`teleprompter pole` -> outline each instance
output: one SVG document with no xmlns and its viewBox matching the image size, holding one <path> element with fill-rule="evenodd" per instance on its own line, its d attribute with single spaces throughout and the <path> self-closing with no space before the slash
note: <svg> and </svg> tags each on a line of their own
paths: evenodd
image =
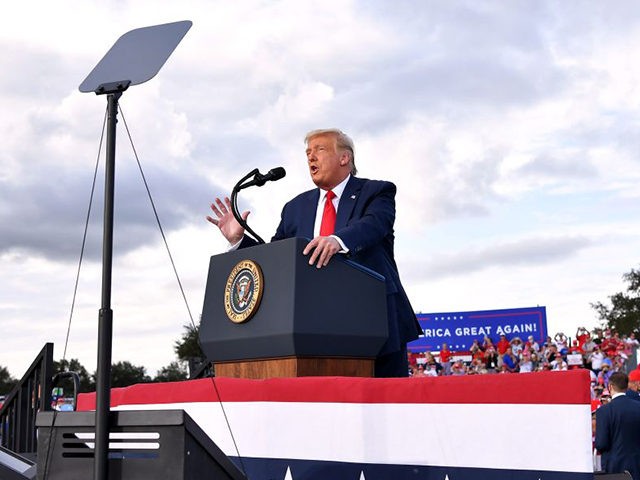
<svg viewBox="0 0 640 480">
<path fill-rule="evenodd" d="M 115 164 L 116 131 L 118 108 L 118 100 L 123 93 L 117 92 L 108 94 L 107 99 L 107 136 L 105 174 L 103 238 L 102 298 L 99 321 L 97 371 L 95 429 L 94 476 L 94 480 L 108 480 L 109 426 L 110 396 L 113 313 L 111 306 L 114 206 Z"/>
<path fill-rule="evenodd" d="M 109 431 L 110 425 L 110 393 L 113 314 L 111 307 L 112 261 L 113 245 L 115 163 L 116 129 L 119 99 L 128 86 L 144 83 L 156 75 L 192 25 L 192 21 L 181 21 L 132 30 L 121 36 L 80 85 L 79 90 L 87 93 L 92 92 L 98 95 L 107 95 L 107 132 L 103 245 L 102 302 L 99 314 L 98 353 L 95 424 L 94 476 L 95 480 L 108 480 Z"/>
</svg>

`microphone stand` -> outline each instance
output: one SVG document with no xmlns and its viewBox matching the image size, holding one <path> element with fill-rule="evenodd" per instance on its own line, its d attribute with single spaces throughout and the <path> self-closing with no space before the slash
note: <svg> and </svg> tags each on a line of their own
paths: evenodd
<svg viewBox="0 0 640 480">
<path fill-rule="evenodd" d="M 239 181 L 234 187 L 232 191 L 231 198 L 232 214 L 233 212 L 234 217 L 238 222 L 245 230 L 245 231 L 250 233 L 259 244 L 264 244 L 265 242 L 262 238 L 251 229 L 246 222 L 241 216 L 238 210 L 237 203 L 237 196 L 240 190 L 249 186 L 244 184 L 245 181 L 259 173 L 259 170 L 256 168 L 250 172 Z"/>
</svg>

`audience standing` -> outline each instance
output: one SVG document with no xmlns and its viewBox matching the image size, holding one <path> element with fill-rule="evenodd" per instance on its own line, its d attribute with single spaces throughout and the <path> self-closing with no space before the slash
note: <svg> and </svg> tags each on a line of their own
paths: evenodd
<svg viewBox="0 0 640 480">
<path fill-rule="evenodd" d="M 584 328 L 579 328 L 574 341 L 562 333 L 547 337 L 545 342 L 541 345 L 530 334 L 524 344 L 519 337 L 513 337 L 510 342 L 503 333 L 495 344 L 488 335 L 473 341 L 468 351 L 460 352 L 450 350 L 447 344 L 443 344 L 438 361 L 431 352 L 410 353 L 408 357 L 410 364 L 410 375 L 422 377 L 429 376 L 504 373 L 526 373 L 540 371 L 560 371 L 587 368 L 590 372 L 590 395 L 593 400 L 606 404 L 611 398 L 607 389 L 610 377 L 615 373 L 631 371 L 635 372 L 630 375 L 628 397 L 640 399 L 640 370 L 634 371 L 635 366 L 636 350 L 639 344 L 635 334 L 620 336 L 616 331 L 597 329 L 590 332 Z M 466 356 L 466 360 L 462 361 L 459 356 Z"/>
</svg>

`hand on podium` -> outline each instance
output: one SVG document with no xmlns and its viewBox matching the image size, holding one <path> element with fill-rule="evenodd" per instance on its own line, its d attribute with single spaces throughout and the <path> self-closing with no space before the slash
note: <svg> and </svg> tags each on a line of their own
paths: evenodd
<svg viewBox="0 0 640 480">
<path fill-rule="evenodd" d="M 339 252 L 342 248 L 336 238 L 332 236 L 318 236 L 309 242 L 303 251 L 303 255 L 307 255 L 313 251 L 309 259 L 309 265 L 316 265 L 317 269 L 327 265 L 332 256 Z"/>
</svg>

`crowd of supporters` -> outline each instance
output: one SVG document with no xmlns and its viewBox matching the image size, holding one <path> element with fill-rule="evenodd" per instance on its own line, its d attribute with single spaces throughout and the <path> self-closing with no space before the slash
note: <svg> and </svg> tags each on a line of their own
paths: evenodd
<svg viewBox="0 0 640 480">
<path fill-rule="evenodd" d="M 563 333 L 548 336 L 542 345 L 531 336 L 523 340 L 518 336 L 508 339 L 503 335 L 496 341 L 488 337 L 475 340 L 468 352 L 451 352 L 445 343 L 439 352 L 409 352 L 410 375 L 414 377 L 427 376 L 484 374 L 497 373 L 523 373 L 548 370 L 557 371 L 582 368 L 589 369 L 591 376 L 592 398 L 597 399 L 607 395 L 608 380 L 611 374 L 617 371 L 627 372 L 636 368 L 637 362 L 636 352 L 640 344 L 633 333 L 627 336 L 608 329 L 594 329 L 592 332 L 581 326 L 572 340 Z"/>
</svg>

